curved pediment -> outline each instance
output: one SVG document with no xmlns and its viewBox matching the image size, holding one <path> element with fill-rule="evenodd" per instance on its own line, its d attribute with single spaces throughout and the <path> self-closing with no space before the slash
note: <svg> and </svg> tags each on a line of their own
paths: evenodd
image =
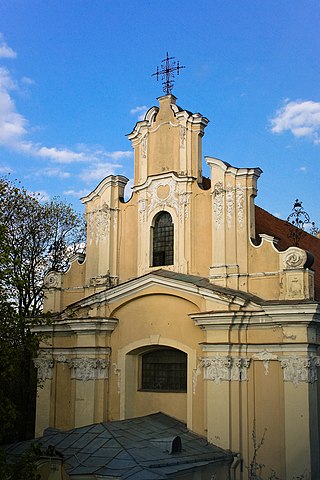
<svg viewBox="0 0 320 480">
<path fill-rule="evenodd" d="M 62 317 L 77 316 L 111 316 L 120 306 L 125 304 L 138 298 L 155 295 L 164 295 L 178 297 L 182 297 L 195 306 L 194 310 L 210 311 L 214 310 L 221 311 L 260 310 L 260 299 L 249 294 L 218 286 L 211 283 L 205 278 L 198 276 L 177 273 L 170 271 L 160 269 L 90 296 L 69 306 L 63 313 Z"/>
</svg>

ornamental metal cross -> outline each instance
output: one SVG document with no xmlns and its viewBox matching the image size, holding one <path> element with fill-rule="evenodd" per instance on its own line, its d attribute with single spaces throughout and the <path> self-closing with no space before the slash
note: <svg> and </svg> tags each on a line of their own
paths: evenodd
<svg viewBox="0 0 320 480">
<path fill-rule="evenodd" d="M 185 66 L 180 66 L 179 61 L 176 62 L 174 61 L 170 64 L 170 60 L 174 60 L 175 56 L 170 58 L 167 51 L 166 57 L 161 64 L 161 68 L 157 67 L 157 72 L 151 75 L 156 77 L 158 82 L 159 76 L 161 76 L 162 83 L 165 94 L 171 94 L 174 84 L 174 72 L 177 72 L 178 76 L 181 69 L 186 68 Z"/>
</svg>

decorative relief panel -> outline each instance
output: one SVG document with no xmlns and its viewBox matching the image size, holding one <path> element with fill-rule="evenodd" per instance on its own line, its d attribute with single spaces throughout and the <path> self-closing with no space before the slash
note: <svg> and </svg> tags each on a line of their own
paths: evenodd
<svg viewBox="0 0 320 480">
<path fill-rule="evenodd" d="M 225 196 L 226 208 L 226 215 L 227 227 L 231 229 L 235 208 L 235 204 L 237 208 L 237 214 L 238 224 L 241 229 L 244 224 L 244 203 L 245 197 L 244 188 L 238 183 L 235 189 L 229 182 L 225 191 L 221 182 L 217 182 L 214 186 L 213 195 L 214 198 L 213 203 L 213 210 L 215 215 L 216 223 L 216 228 L 220 229 L 223 219 L 224 203 L 224 198 Z"/>
<path fill-rule="evenodd" d="M 216 228 L 219 230 L 220 229 L 223 218 L 223 197 L 224 195 L 223 186 L 221 182 L 217 182 L 214 186 L 213 197 L 214 197 L 213 202 L 213 208 L 215 215 L 216 224 Z"/>
<path fill-rule="evenodd" d="M 141 145 L 141 157 L 145 159 L 146 157 L 147 159 L 147 137 L 146 135 L 142 138 Z"/>
<path fill-rule="evenodd" d="M 180 126 L 180 146 L 181 148 L 185 148 L 186 140 L 186 127 L 184 126 Z"/>
<path fill-rule="evenodd" d="M 262 361 L 265 371 L 265 375 L 268 375 L 269 371 L 269 364 L 270 360 L 277 360 L 278 358 L 278 356 L 267 350 L 262 350 L 264 351 L 259 352 L 251 357 L 254 359 Z"/>
<path fill-rule="evenodd" d="M 186 219 L 188 219 L 189 215 L 189 211 L 190 199 L 191 193 L 189 192 L 184 192 L 179 194 L 179 206 L 180 204 L 179 215 L 180 222 L 181 224 L 183 220 L 183 216 Z"/>
<path fill-rule="evenodd" d="M 113 370 L 115 375 L 117 376 L 117 393 L 120 394 L 121 388 L 121 369 L 118 367 L 116 363 L 113 363 L 114 370 Z"/>
<path fill-rule="evenodd" d="M 172 179 L 165 179 L 155 180 L 151 183 L 148 194 L 150 195 L 150 201 L 148 209 L 148 215 L 150 215 L 155 209 L 159 207 L 165 209 L 166 207 L 170 207 L 174 209 L 178 216 L 179 210 L 179 201 L 177 193 L 177 185 L 175 181 L 171 178 Z M 160 186 L 169 187 L 167 196 L 164 198 L 159 198 L 157 191 Z"/>
<path fill-rule="evenodd" d="M 147 209 L 147 200 L 145 199 L 139 199 L 138 204 L 138 208 L 140 223 L 145 223 L 146 219 Z"/>
<path fill-rule="evenodd" d="M 237 212 L 238 224 L 240 228 L 242 228 L 244 224 L 244 201 L 245 197 L 244 192 L 244 188 L 238 182 L 236 189 L 236 196 Z"/>
<path fill-rule="evenodd" d="M 106 240 L 108 234 L 110 231 L 111 216 L 111 212 L 114 212 L 113 219 L 113 225 L 115 229 L 117 225 L 118 209 L 114 209 L 110 208 L 108 204 L 104 203 L 101 208 L 93 210 L 86 215 L 88 235 L 88 241 L 90 245 L 94 240 L 96 244 L 100 241 Z"/>
<path fill-rule="evenodd" d="M 317 379 L 317 369 L 320 365 L 320 358 L 315 356 L 302 357 L 300 356 L 289 356 L 291 357 L 281 358 L 281 367 L 283 368 L 284 376 L 284 381 L 291 382 L 297 386 L 300 382 L 309 383 L 314 383 Z"/>
<path fill-rule="evenodd" d="M 227 185 L 226 192 L 226 198 L 227 218 L 227 226 L 230 230 L 232 224 L 232 220 L 234 209 L 234 204 L 235 206 L 234 199 L 234 189 L 230 183 Z"/>
</svg>

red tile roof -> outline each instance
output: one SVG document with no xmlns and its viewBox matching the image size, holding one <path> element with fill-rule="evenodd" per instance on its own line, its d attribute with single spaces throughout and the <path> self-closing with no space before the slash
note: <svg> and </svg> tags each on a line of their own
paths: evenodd
<svg viewBox="0 0 320 480">
<path fill-rule="evenodd" d="M 293 228 L 291 224 L 274 216 L 260 207 L 256 206 L 255 207 L 256 236 L 258 239 L 258 234 L 267 234 L 276 237 L 280 240 L 277 245 L 278 250 L 283 251 L 289 247 L 294 245 L 294 241 L 288 237 L 291 228 Z M 304 232 L 299 241 L 299 247 L 311 253 L 314 259 L 314 262 L 311 268 L 315 271 L 315 299 L 320 300 L 320 239 L 306 232 Z"/>
</svg>

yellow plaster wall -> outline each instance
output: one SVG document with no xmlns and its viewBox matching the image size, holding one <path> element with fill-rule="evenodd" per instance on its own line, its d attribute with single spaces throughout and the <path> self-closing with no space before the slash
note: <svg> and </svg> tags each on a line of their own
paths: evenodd
<svg viewBox="0 0 320 480">
<path fill-rule="evenodd" d="M 196 305 L 180 297 L 175 296 L 154 294 L 133 299 L 116 310 L 116 314 L 119 321 L 118 325 L 111 338 L 112 359 L 111 363 L 119 365 L 119 351 L 127 349 L 129 345 L 139 345 L 139 352 L 143 351 L 143 343 L 146 349 L 153 345 L 159 346 L 164 345 L 179 349 L 182 344 L 194 353 L 194 358 L 189 360 L 196 363 L 196 358 L 202 354 L 200 344 L 203 340 L 203 333 L 194 324 L 188 315 L 190 309 L 195 310 Z M 138 392 L 138 357 L 134 354 L 126 355 L 126 362 L 133 362 L 133 366 L 125 373 L 122 367 L 121 378 L 124 383 L 123 375 L 130 375 L 130 414 L 141 415 L 152 413 L 160 409 L 165 413 L 172 415 L 182 421 L 187 422 L 187 415 L 186 394 Z M 110 385 L 109 406 L 110 410 L 109 417 L 114 418 L 119 412 L 120 397 L 117 388 L 117 379 L 114 374 Z M 203 411 L 194 414 L 194 430 L 204 432 L 204 420 Z M 191 373 L 188 378 L 188 392 L 192 390 L 192 378 Z M 203 406 L 203 397 L 196 400 Z M 165 342 L 161 341 L 165 336 Z"/>
<path fill-rule="evenodd" d="M 211 199 L 209 191 L 201 191 L 197 185 L 194 185 L 193 192 L 193 197 L 191 211 L 192 218 L 191 223 L 191 250 L 190 273 L 206 277 L 208 276 L 208 267 L 210 263 L 211 253 L 211 237 L 210 233 L 212 225 L 211 204 Z"/>
<path fill-rule="evenodd" d="M 136 196 L 135 193 L 128 204 L 121 204 L 120 209 L 120 224 L 119 229 L 120 229 L 118 250 L 119 256 L 119 270 L 120 282 L 122 282 L 137 276 L 137 251 L 138 219 L 138 211 L 136 203 Z"/>
<path fill-rule="evenodd" d="M 65 364 L 57 364 L 55 371 L 54 387 L 52 390 L 52 396 L 51 403 L 53 410 L 51 417 L 51 426 L 59 429 L 66 430 L 74 427 L 75 391 L 75 381 L 70 379 L 70 368 Z"/>
</svg>

